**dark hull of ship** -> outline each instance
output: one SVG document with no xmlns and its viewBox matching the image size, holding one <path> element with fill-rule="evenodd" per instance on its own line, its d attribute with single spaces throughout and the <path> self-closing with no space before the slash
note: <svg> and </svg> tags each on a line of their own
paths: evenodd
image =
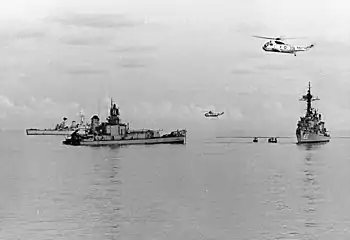
<svg viewBox="0 0 350 240">
<path fill-rule="evenodd" d="M 297 144 L 310 143 L 323 143 L 330 142 L 331 138 L 330 136 L 326 136 L 314 133 L 310 133 L 305 135 L 298 134 L 296 135 L 297 139 Z"/>
<path fill-rule="evenodd" d="M 186 136 L 178 136 L 176 137 L 161 137 L 145 139 L 136 139 L 106 140 L 93 140 L 83 139 L 81 140 L 72 138 L 68 138 L 62 142 L 64 145 L 83 146 L 101 146 L 122 145 L 132 145 L 165 144 L 185 144 L 186 140 Z"/>
</svg>

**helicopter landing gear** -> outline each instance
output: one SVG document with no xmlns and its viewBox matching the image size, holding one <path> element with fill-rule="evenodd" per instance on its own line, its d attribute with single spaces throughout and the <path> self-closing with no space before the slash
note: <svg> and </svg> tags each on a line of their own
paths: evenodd
<svg viewBox="0 0 350 240">
<path fill-rule="evenodd" d="M 293 56 L 296 56 L 296 52 L 292 53 L 295 55 Z"/>
</svg>

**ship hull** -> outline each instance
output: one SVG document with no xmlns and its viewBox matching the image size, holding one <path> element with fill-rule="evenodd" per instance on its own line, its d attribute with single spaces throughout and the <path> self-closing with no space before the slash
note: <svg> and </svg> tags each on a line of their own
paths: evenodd
<svg viewBox="0 0 350 240">
<path fill-rule="evenodd" d="M 323 143 L 330 142 L 331 138 L 330 136 L 326 136 L 313 133 L 308 133 L 310 134 L 297 135 L 297 144 L 310 143 Z"/>
<path fill-rule="evenodd" d="M 59 130 L 41 129 L 26 129 L 26 134 L 29 135 L 57 135 L 66 136 L 70 135 L 75 131 L 73 130 Z"/>
<path fill-rule="evenodd" d="M 70 135 L 78 129 L 65 130 L 61 130 L 47 129 L 26 129 L 26 134 L 29 135 L 53 135 L 68 136 Z M 85 132 L 85 128 L 79 128 L 79 132 Z"/>
<path fill-rule="evenodd" d="M 64 146 L 65 145 L 70 145 L 91 146 L 101 146 L 122 145 L 136 145 L 157 144 L 185 144 L 186 137 L 182 136 L 177 136 L 179 137 L 161 137 L 157 138 L 141 139 L 119 140 L 87 140 L 75 141 L 71 139 L 67 139 L 63 141 Z"/>
</svg>

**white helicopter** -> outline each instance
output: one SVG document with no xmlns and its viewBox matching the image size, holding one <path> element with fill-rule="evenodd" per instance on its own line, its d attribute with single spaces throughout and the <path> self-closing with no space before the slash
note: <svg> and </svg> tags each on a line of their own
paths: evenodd
<svg viewBox="0 0 350 240">
<path fill-rule="evenodd" d="M 265 39 L 270 39 L 270 41 L 265 43 L 262 48 L 264 51 L 269 52 L 285 53 L 292 54 L 294 54 L 295 57 L 297 52 L 307 51 L 314 47 L 314 44 L 312 44 L 308 46 L 303 47 L 284 43 L 283 40 L 288 39 L 297 39 L 295 38 L 285 38 L 281 37 L 273 38 L 269 37 L 257 36 L 253 35 L 253 37 Z"/>
<path fill-rule="evenodd" d="M 216 113 L 213 112 L 213 111 L 209 111 L 204 114 L 206 118 L 207 117 L 218 117 L 224 114 L 224 112 Z"/>
</svg>

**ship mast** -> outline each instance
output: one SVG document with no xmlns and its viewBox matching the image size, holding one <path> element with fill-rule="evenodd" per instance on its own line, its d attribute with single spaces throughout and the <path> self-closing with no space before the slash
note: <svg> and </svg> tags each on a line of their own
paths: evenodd
<svg viewBox="0 0 350 240">
<path fill-rule="evenodd" d="M 110 108 L 111 110 L 113 107 L 113 98 L 111 98 L 110 105 L 111 103 Z"/>
<path fill-rule="evenodd" d="M 80 119 L 80 125 L 83 125 L 85 120 L 85 115 L 83 110 L 81 109 L 79 113 Z"/>
<path fill-rule="evenodd" d="M 310 114 L 311 114 L 311 113 L 312 105 L 311 107 L 312 97 L 313 97 L 311 93 L 311 85 L 309 80 L 308 91 L 308 92 L 306 96 L 307 96 L 307 113 Z"/>
<path fill-rule="evenodd" d="M 308 115 L 312 114 L 312 107 L 311 103 L 312 101 L 321 100 L 318 97 L 314 98 L 313 99 L 313 95 L 311 93 L 311 85 L 310 80 L 308 86 L 308 91 L 306 95 L 303 95 L 301 99 L 299 100 L 302 101 L 306 101 L 307 103 L 306 115 Z"/>
</svg>

